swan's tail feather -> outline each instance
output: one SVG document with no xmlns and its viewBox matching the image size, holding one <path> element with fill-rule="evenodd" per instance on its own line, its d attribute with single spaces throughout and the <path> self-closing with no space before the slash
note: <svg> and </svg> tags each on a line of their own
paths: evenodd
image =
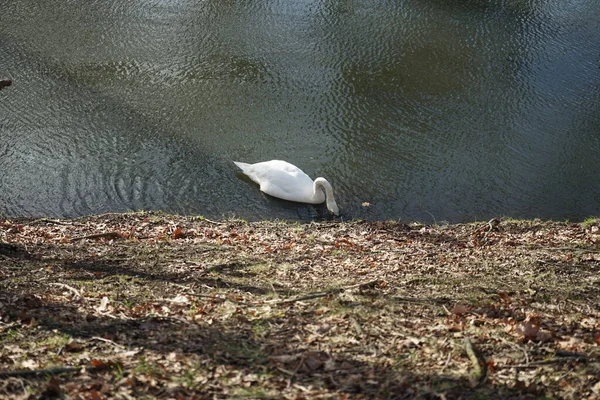
<svg viewBox="0 0 600 400">
<path fill-rule="evenodd" d="M 240 162 L 233 162 L 243 171 L 245 171 L 250 165 L 251 164 Z"/>
</svg>

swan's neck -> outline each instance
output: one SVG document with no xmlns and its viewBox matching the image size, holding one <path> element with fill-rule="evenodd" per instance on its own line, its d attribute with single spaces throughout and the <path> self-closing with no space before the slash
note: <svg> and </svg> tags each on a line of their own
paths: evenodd
<svg viewBox="0 0 600 400">
<path fill-rule="evenodd" d="M 339 209 L 335 201 L 332 187 L 330 183 L 325 179 L 320 177 L 315 179 L 314 184 L 314 197 L 319 196 L 319 191 L 323 191 L 325 193 L 325 197 L 326 205 L 329 211 L 337 215 L 339 213 Z"/>
</svg>

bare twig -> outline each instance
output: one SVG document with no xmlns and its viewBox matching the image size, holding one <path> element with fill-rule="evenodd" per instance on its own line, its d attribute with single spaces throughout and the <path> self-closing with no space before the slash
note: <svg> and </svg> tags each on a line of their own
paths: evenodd
<svg viewBox="0 0 600 400">
<path fill-rule="evenodd" d="M 4 379 L 12 377 L 42 377 L 50 375 L 57 375 L 67 373 L 81 372 L 84 368 L 88 372 L 105 370 L 111 366 L 109 365 L 101 365 L 103 366 L 80 367 L 61 367 L 44 369 L 32 370 L 28 370 L 6 371 L 4 372 L 0 371 L 0 379 Z"/>
<path fill-rule="evenodd" d="M 83 226 L 80 224 L 75 224 L 68 222 L 63 222 L 63 221 L 46 218 L 41 218 L 34 220 L 23 225 L 35 225 L 39 223 L 47 223 L 60 225 L 67 226 Z"/>
<path fill-rule="evenodd" d="M 600 250 L 584 249 L 580 248 L 568 247 L 552 247 L 536 246 L 532 248 L 543 250 L 552 251 L 570 251 L 575 253 L 586 254 L 595 254 L 600 253 Z"/>
<path fill-rule="evenodd" d="M 449 352 L 445 362 L 441 369 L 439 373 L 442 374 L 449 364 L 451 359 L 452 353 L 453 352 Z"/>
<path fill-rule="evenodd" d="M 94 336 L 89 339 L 91 340 L 97 340 L 105 342 L 111 344 L 116 347 L 120 349 L 124 349 L 125 347 L 111 340 L 105 338 Z"/>
<path fill-rule="evenodd" d="M 361 283 L 319 292 L 314 292 L 303 296 L 290 298 L 282 300 L 275 300 L 256 302 L 235 300 L 228 297 L 222 297 L 215 295 L 207 295 L 191 293 L 191 296 L 210 299 L 214 301 L 223 302 L 230 301 L 239 304 L 243 304 L 253 306 L 265 304 L 272 304 L 276 305 L 287 304 L 300 301 L 308 300 L 325 297 L 343 292 L 343 291 L 356 288 L 365 288 L 372 287 L 382 282 L 380 279 L 370 281 Z"/>
<path fill-rule="evenodd" d="M 87 235 L 73 238 L 71 238 L 71 241 L 75 241 L 87 239 L 109 238 L 119 238 L 122 236 L 117 232 L 107 232 L 103 233 L 100 233 Z"/>
<path fill-rule="evenodd" d="M 204 221 L 207 222 L 211 224 L 218 225 L 224 225 L 224 223 L 222 222 L 213 221 L 209 219 L 204 218 L 200 221 Z"/>
<path fill-rule="evenodd" d="M 135 216 L 139 216 L 150 215 L 143 211 L 139 211 L 141 212 L 122 213 L 116 212 L 110 212 L 99 214 L 83 216 L 71 219 L 74 221 L 78 221 L 82 220 L 91 219 L 97 220 L 102 218 L 115 216 L 120 217 Z"/>
<path fill-rule="evenodd" d="M 473 366 L 474 370 L 470 377 L 471 383 L 473 387 L 477 387 L 483 384 L 487 377 L 487 365 L 485 361 L 473 346 L 471 340 L 467 337 L 465 337 L 464 342 L 466 352 Z"/>
<path fill-rule="evenodd" d="M 358 288 L 367 288 L 372 287 L 383 282 L 379 279 L 370 281 L 346 286 L 340 288 L 336 288 L 324 291 L 311 293 L 303 296 L 289 299 L 281 300 L 265 301 L 265 303 L 274 304 L 285 304 L 318 298 L 327 297 L 331 295 L 338 294 L 346 290 Z"/>
<path fill-rule="evenodd" d="M 67 289 L 73 293 L 79 298 L 83 298 L 83 297 L 80 292 L 76 289 L 68 285 L 61 283 L 49 283 L 50 285 L 57 286 Z"/>
<path fill-rule="evenodd" d="M 249 302 L 231 299 L 231 298 L 214 295 L 206 295 L 202 294 L 190 293 L 189 295 L 196 297 L 209 299 L 220 303 L 229 301 L 235 303 L 239 304 L 252 305 L 256 305 L 261 304 L 263 303 L 253 302 Z"/>
<path fill-rule="evenodd" d="M 306 354 L 306 352 L 303 352 L 297 366 L 296 367 L 291 376 L 289 376 L 287 384 L 287 388 L 289 388 L 291 386 L 293 378 L 294 378 L 304 362 Z"/>
<path fill-rule="evenodd" d="M 152 318 L 160 320 L 170 320 L 180 322 L 188 325 L 192 324 L 190 322 L 182 318 L 169 316 L 153 316 Z"/>
<path fill-rule="evenodd" d="M 496 218 L 491 218 L 487 223 L 487 229 L 481 238 L 482 241 L 487 241 L 487 237 L 489 233 L 496 229 L 500 223 L 500 220 Z M 469 235 L 472 235 L 476 233 L 481 233 L 485 226 L 483 227 L 479 227 L 472 231 L 471 231 Z"/>
<path fill-rule="evenodd" d="M 521 369 L 534 368 L 540 366 L 556 364 L 566 362 L 596 363 L 600 363 L 600 359 L 591 359 L 583 354 L 577 353 L 561 352 L 557 352 L 554 357 L 549 359 L 529 362 L 525 364 L 517 364 L 497 365 L 496 368 L 504 368 Z"/>
<path fill-rule="evenodd" d="M 330 291 L 313 293 L 300 297 L 283 300 L 266 301 L 265 303 L 278 304 L 276 305 L 282 304 L 286 304 L 296 302 L 313 299 L 325 297 L 338 293 L 342 290 L 338 289 L 336 290 L 332 290 Z"/>
</svg>

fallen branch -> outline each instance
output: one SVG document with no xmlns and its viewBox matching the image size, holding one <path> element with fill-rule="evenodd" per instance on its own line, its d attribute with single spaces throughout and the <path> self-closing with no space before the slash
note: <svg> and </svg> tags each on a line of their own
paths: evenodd
<svg viewBox="0 0 600 400">
<path fill-rule="evenodd" d="M 242 304 L 254 306 L 266 304 L 272 304 L 276 305 L 287 304 L 295 302 L 314 299 L 318 298 L 327 297 L 331 295 L 338 294 L 346 290 L 357 288 L 363 289 L 373 287 L 384 282 L 377 278 L 376 280 L 351 285 L 319 292 L 314 292 L 303 296 L 285 299 L 283 300 L 274 300 L 258 302 L 244 301 L 236 300 L 226 297 L 221 297 L 214 295 L 207 295 L 190 293 L 191 296 L 210 299 L 215 301 L 222 302 L 230 301 L 238 304 Z"/>
<path fill-rule="evenodd" d="M 46 218 L 40 218 L 24 224 L 25 225 L 34 225 L 40 223 L 48 223 L 60 225 L 69 226 L 78 225 L 76 226 L 81 226 L 80 224 L 76 224 L 64 222 L 57 220 Z"/>
<path fill-rule="evenodd" d="M 57 286 L 64 288 L 70 291 L 80 298 L 84 298 L 83 297 L 80 292 L 76 289 L 68 285 L 60 283 L 49 283 L 50 285 Z"/>
<path fill-rule="evenodd" d="M 301 301 L 308 300 L 325 297 L 329 296 L 333 294 L 336 294 L 342 291 L 341 289 L 337 289 L 328 291 L 312 293 L 307 295 L 295 298 L 288 299 L 282 300 L 267 301 L 264 303 L 275 304 L 286 304 Z"/>
<path fill-rule="evenodd" d="M 265 301 L 265 303 L 274 304 L 286 304 L 300 301 L 309 300 L 317 298 L 327 297 L 331 295 L 338 294 L 346 290 L 358 288 L 363 289 L 374 287 L 384 282 L 379 279 L 370 281 L 351 285 L 319 292 L 312 293 L 299 297 L 288 299 L 283 300 Z"/>
<path fill-rule="evenodd" d="M 557 352 L 554 358 L 546 359 L 547 360 L 534 361 L 523 364 L 517 364 L 497 365 L 496 368 L 502 368 L 506 369 L 510 368 L 517 369 L 525 369 L 548 365 L 557 364 L 565 362 L 596 363 L 600 363 L 600 359 L 591 359 L 584 355 L 578 353 L 564 354 Z"/>
<path fill-rule="evenodd" d="M 20 377 L 24 378 L 33 377 L 45 377 L 51 375 L 53 376 L 61 374 L 78 372 L 82 372 L 83 370 L 91 372 L 99 371 L 108 369 L 110 365 L 101 365 L 103 366 L 80 367 L 61 367 L 44 369 L 32 370 L 28 370 L 6 371 L 4 372 L 0 371 L 0 379 L 4 379 L 12 377 Z"/>
<path fill-rule="evenodd" d="M 474 370 L 470 377 L 470 380 L 473 387 L 478 387 L 482 385 L 485 381 L 487 377 L 487 365 L 485 361 L 481 355 L 477 352 L 469 338 L 465 336 L 464 343 L 466 352 L 473 366 Z"/>
<path fill-rule="evenodd" d="M 222 297 L 215 295 L 207 295 L 191 293 L 189 295 L 196 297 L 209 299 L 215 301 L 222 303 L 228 301 L 239 304 L 254 305 L 262 304 L 263 303 L 253 302 L 248 302 L 244 301 L 236 300 L 226 297 Z"/>
<path fill-rule="evenodd" d="M 89 339 L 91 340 L 97 340 L 105 342 L 111 344 L 116 347 L 120 349 L 124 349 L 125 347 L 111 340 L 105 338 L 94 336 Z"/>
<path fill-rule="evenodd" d="M 73 238 L 71 238 L 71 241 L 75 241 L 88 239 L 109 238 L 119 238 L 122 236 L 117 232 L 107 232 L 103 233 L 100 233 L 87 235 Z"/>
<path fill-rule="evenodd" d="M 74 221 L 87 220 L 91 221 L 93 220 L 98 220 L 107 217 L 111 217 L 115 216 L 119 217 L 138 216 L 151 216 L 151 213 L 147 213 L 143 211 L 137 212 L 124 213 L 114 212 L 110 212 L 99 214 L 83 216 L 71 219 Z"/>
<path fill-rule="evenodd" d="M 500 224 L 500 220 L 496 218 L 493 218 L 488 221 L 486 225 L 487 225 L 487 229 L 481 238 L 481 240 L 485 242 L 487 241 L 487 237 L 489 233 L 497 229 L 498 225 Z M 484 228 L 486 228 L 485 226 L 483 226 L 471 231 L 469 235 L 471 236 L 477 233 L 482 233 Z"/>
<path fill-rule="evenodd" d="M 576 253 L 585 254 L 596 254 L 600 253 L 600 250 L 585 249 L 581 248 L 567 247 L 552 247 L 536 246 L 532 248 L 543 250 L 552 251 L 568 251 Z"/>
<path fill-rule="evenodd" d="M 216 225 L 225 225 L 225 223 L 221 222 L 214 221 L 206 218 L 203 218 L 199 221 L 201 221 Z"/>
</svg>

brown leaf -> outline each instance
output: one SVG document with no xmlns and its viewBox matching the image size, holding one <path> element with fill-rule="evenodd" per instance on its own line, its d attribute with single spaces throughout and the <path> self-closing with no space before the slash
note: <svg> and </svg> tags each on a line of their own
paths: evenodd
<svg viewBox="0 0 600 400">
<path fill-rule="evenodd" d="M 96 368 L 103 368 L 107 366 L 106 363 L 100 360 L 96 359 L 92 359 L 90 362 L 90 365 Z"/>
<path fill-rule="evenodd" d="M 500 292 L 499 295 L 502 301 L 503 301 L 508 304 L 512 304 L 510 303 L 512 302 L 510 298 L 506 292 Z"/>
<path fill-rule="evenodd" d="M 174 233 L 172 235 L 173 239 L 178 239 L 184 237 L 184 234 L 181 228 L 179 227 L 177 227 L 173 232 Z"/>
<path fill-rule="evenodd" d="M 29 324 L 32 320 L 32 317 L 24 311 L 21 311 L 18 318 L 21 322 L 25 324 Z"/>
<path fill-rule="evenodd" d="M 594 342 L 598 345 L 600 345 L 600 331 L 596 331 L 594 334 Z"/>
<path fill-rule="evenodd" d="M 468 306 L 467 305 L 455 304 L 452 310 L 452 313 L 456 315 L 462 315 L 466 313 L 470 310 Z"/>
<path fill-rule="evenodd" d="M 318 352 L 311 351 L 305 354 L 304 363 L 309 371 L 314 371 L 322 367 L 330 358 L 328 354 L 322 351 Z"/>
<path fill-rule="evenodd" d="M 104 398 L 104 397 L 101 393 L 94 389 L 93 389 L 89 392 L 88 397 L 89 399 L 94 400 L 103 400 Z"/>
<path fill-rule="evenodd" d="M 48 382 L 44 391 L 41 395 L 40 398 L 57 398 L 61 396 L 61 388 L 60 388 L 58 379 L 56 377 L 52 377 Z"/>
<path fill-rule="evenodd" d="M 68 352 L 79 352 L 83 350 L 83 348 L 80 344 L 73 342 L 69 343 L 68 343 L 64 346 L 64 350 Z"/>
<path fill-rule="evenodd" d="M 515 329 L 516 332 L 522 335 L 527 339 L 532 339 L 536 338 L 539 332 L 540 328 L 539 324 L 534 320 L 527 320 L 518 324 Z"/>
</svg>

